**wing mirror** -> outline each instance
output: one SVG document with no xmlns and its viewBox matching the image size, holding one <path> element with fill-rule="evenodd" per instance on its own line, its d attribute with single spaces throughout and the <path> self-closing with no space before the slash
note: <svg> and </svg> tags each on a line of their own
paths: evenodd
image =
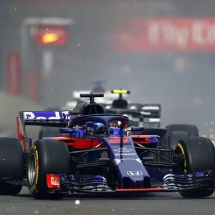
<svg viewBox="0 0 215 215">
<path fill-rule="evenodd" d="M 133 132 L 144 131 L 144 127 L 140 126 L 142 127 L 136 127 L 132 126 L 130 131 Z"/>
<path fill-rule="evenodd" d="M 136 127 L 132 126 L 131 129 L 127 130 L 126 131 L 126 136 L 129 136 L 127 134 L 129 131 L 132 132 L 144 131 L 144 127 L 140 126 L 142 127 Z"/>
<path fill-rule="evenodd" d="M 76 132 L 74 128 L 60 128 L 60 133 L 75 133 Z"/>
</svg>

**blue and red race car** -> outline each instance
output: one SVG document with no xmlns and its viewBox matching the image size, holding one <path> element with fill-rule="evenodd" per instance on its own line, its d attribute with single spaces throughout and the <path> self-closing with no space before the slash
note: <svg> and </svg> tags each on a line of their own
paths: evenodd
<svg viewBox="0 0 215 215">
<path fill-rule="evenodd" d="M 90 102 L 79 102 L 72 112 L 59 112 L 55 111 L 47 112 L 37 111 L 21 112 L 17 118 L 18 139 L 12 138 L 0 138 L 0 194 L 6 194 L 13 195 L 18 194 L 23 186 L 27 186 L 33 197 L 37 199 L 44 198 L 60 198 L 68 194 L 86 193 L 91 194 L 105 194 L 129 193 L 133 194 L 145 192 L 179 192 L 181 196 L 189 198 L 194 197 L 203 197 L 210 196 L 214 191 L 215 152 L 213 144 L 208 138 L 196 137 L 180 139 L 175 148 L 160 147 L 162 144 L 158 135 L 135 135 L 135 133 L 145 129 L 142 127 L 129 127 L 129 121 L 128 117 L 117 114 L 105 113 L 102 106 L 94 102 L 94 98 L 103 96 L 103 94 L 81 94 L 80 97 L 90 97 Z M 38 139 L 33 144 L 31 138 L 27 136 L 25 128 L 29 125 L 43 126 Z"/>
</svg>

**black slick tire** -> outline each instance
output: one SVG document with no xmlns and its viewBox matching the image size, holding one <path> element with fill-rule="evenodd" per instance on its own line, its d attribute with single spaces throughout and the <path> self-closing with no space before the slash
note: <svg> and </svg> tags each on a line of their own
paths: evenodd
<svg viewBox="0 0 215 215">
<path fill-rule="evenodd" d="M 60 136 L 60 129 L 57 127 L 45 127 L 41 129 L 38 136 L 38 139 L 42 139 L 44 137 L 56 137 Z"/>
<path fill-rule="evenodd" d="M 170 136 L 170 146 L 173 148 L 177 147 L 176 146 L 176 145 L 180 139 L 183 139 L 188 137 L 188 133 L 183 131 L 173 131 L 169 134 Z"/>
<path fill-rule="evenodd" d="M 12 179 L 18 181 L 22 181 L 24 176 L 24 161 L 23 150 L 21 144 L 17 139 L 13 138 L 7 138 L 1 137 L 3 138 L 0 138 L 0 186 L 0 195 L 15 195 L 19 194 L 22 188 L 22 186 L 20 185 L 16 185 L 8 183 L 7 183 L 1 178 L 5 178 Z"/>
<path fill-rule="evenodd" d="M 183 154 L 184 158 L 182 162 L 180 163 L 179 168 L 176 173 L 181 174 L 192 173 L 200 171 L 209 170 L 215 171 L 215 153 L 213 144 L 210 139 L 202 137 L 189 137 L 191 138 L 186 138 L 179 140 L 175 148 L 175 153 L 179 155 L 179 154 Z M 180 192 L 180 195 L 187 198 L 201 198 L 212 195 L 214 191 L 214 185 L 212 185 L 211 189 L 197 190 L 184 191 Z"/>
<path fill-rule="evenodd" d="M 178 131 L 187 132 L 189 138 L 190 137 L 197 137 L 199 136 L 199 132 L 197 127 L 196 125 L 188 124 L 171 124 L 166 126 L 167 132 L 169 135 L 171 132 Z"/>
<path fill-rule="evenodd" d="M 197 127 L 196 125 L 188 124 L 170 124 L 166 126 L 167 132 L 164 137 L 164 144 L 167 148 L 168 146 L 168 136 L 170 136 L 170 144 L 173 148 L 175 147 L 178 140 L 182 138 L 189 137 L 197 137 L 199 136 L 199 132 Z"/>
<path fill-rule="evenodd" d="M 46 174 L 71 174 L 71 160 L 68 148 L 65 143 L 61 141 L 49 140 L 39 140 L 34 143 L 29 152 L 28 158 L 27 169 L 27 178 L 28 188 L 32 196 L 37 199 L 46 198 L 61 198 L 62 196 L 61 192 L 56 193 L 52 195 L 48 195 L 47 192 L 48 190 L 46 182 Z"/>
</svg>

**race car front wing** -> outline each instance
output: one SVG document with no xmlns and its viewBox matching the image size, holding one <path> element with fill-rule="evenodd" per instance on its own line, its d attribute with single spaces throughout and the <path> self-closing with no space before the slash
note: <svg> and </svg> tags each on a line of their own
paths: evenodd
<svg viewBox="0 0 215 215">
<path fill-rule="evenodd" d="M 106 193 L 139 192 L 171 192 L 200 189 L 211 190 L 215 189 L 214 172 L 208 170 L 206 171 L 196 172 L 192 174 L 185 174 L 181 175 L 173 174 L 168 174 L 164 176 L 162 186 L 158 187 L 132 187 L 128 188 L 124 187 L 120 187 L 115 189 L 112 189 L 108 186 L 107 181 L 103 176 L 97 175 L 90 177 L 84 179 L 75 177 L 74 175 L 70 175 L 60 174 L 59 175 L 53 174 L 46 174 L 46 180 L 49 193 L 55 193 L 56 191 L 60 191 L 63 193 L 87 193 L 96 194 Z"/>
</svg>

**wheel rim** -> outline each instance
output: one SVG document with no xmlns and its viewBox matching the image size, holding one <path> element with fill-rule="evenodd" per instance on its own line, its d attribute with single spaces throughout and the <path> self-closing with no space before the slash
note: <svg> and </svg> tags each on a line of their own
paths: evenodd
<svg viewBox="0 0 215 215">
<path fill-rule="evenodd" d="M 31 154 L 29 159 L 28 170 L 28 182 L 30 185 L 34 185 L 33 184 L 35 180 L 36 172 L 36 159 L 34 154 Z"/>
<path fill-rule="evenodd" d="M 184 155 L 184 159 L 182 164 L 181 162 L 180 168 L 181 174 L 186 173 L 187 173 L 187 164 L 186 160 L 185 153 L 183 146 L 179 143 L 177 143 L 176 148 L 176 154 L 180 154 Z"/>
</svg>

